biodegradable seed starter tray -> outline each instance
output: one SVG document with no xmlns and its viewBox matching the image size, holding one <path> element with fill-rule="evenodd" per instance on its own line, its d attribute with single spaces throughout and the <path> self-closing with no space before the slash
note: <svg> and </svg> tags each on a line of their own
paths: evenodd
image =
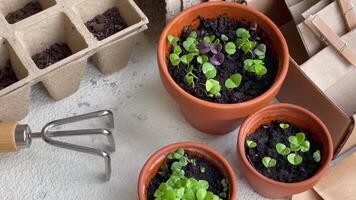
<svg viewBox="0 0 356 200">
<path fill-rule="evenodd" d="M 132 0 L 5 0 L 1 0 L 0 5 L 0 121 L 19 121 L 27 115 L 29 106 L 31 86 L 41 81 L 51 97 L 55 100 L 60 100 L 74 93 L 79 87 L 86 66 L 87 60 L 91 57 L 98 68 L 103 74 L 107 75 L 117 71 L 128 64 L 131 53 L 136 40 L 136 35 L 147 28 L 148 20 L 144 14 Z M 96 36 L 92 34 L 86 26 L 87 22 L 113 8 L 116 8 L 127 27 L 120 31 L 99 41 Z M 37 65 L 32 57 L 44 52 L 56 58 L 45 62 L 46 68 Z M 9 85 L 1 79 L 12 71 L 8 69 L 9 63 L 18 80 Z M 41 5 L 42 11 L 38 12 L 38 6 L 31 11 L 23 12 L 24 7 L 35 3 Z M 14 22 L 14 18 L 18 17 L 27 17 L 19 21 Z M 64 48 L 66 55 L 58 55 Z M 34 15 L 27 16 L 29 12 Z M 22 12 L 14 13 L 21 9 Z"/>
</svg>

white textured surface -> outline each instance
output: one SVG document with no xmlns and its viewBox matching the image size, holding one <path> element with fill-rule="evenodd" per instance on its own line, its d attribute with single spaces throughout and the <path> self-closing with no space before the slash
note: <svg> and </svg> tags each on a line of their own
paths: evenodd
<svg viewBox="0 0 356 200">
<path fill-rule="evenodd" d="M 237 130 L 225 136 L 214 137 L 196 131 L 184 120 L 177 106 L 164 90 L 159 78 L 155 52 L 155 46 L 150 39 L 142 36 L 137 44 L 129 65 L 117 73 L 104 78 L 93 65 L 89 64 L 81 87 L 77 93 L 59 102 L 52 101 L 47 95 L 43 87 L 39 85 L 33 88 L 30 114 L 21 122 L 30 124 L 33 130 L 37 131 L 47 122 L 52 120 L 102 109 L 109 109 L 114 112 L 116 127 L 113 131 L 116 139 L 117 150 L 112 156 L 113 173 L 110 182 L 101 182 L 98 178 L 104 171 L 104 165 L 103 160 L 97 157 L 50 146 L 39 140 L 34 140 L 31 148 L 16 153 L 0 155 L 0 170 L 1 174 L 0 199 L 13 200 L 57 199 L 94 200 L 137 200 L 136 186 L 139 173 L 147 158 L 155 151 L 161 147 L 174 142 L 191 140 L 207 144 L 221 152 L 231 163 L 238 175 L 238 193 L 239 199 L 246 200 L 264 199 L 251 190 L 237 170 L 235 155 Z M 84 138 L 88 143 L 105 141 L 96 138 L 90 139 Z M 65 141 L 77 141 L 81 138 L 70 138 Z"/>
</svg>

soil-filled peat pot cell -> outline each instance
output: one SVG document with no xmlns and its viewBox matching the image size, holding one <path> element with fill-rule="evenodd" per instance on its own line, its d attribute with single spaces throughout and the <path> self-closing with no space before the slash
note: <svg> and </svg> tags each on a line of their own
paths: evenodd
<svg viewBox="0 0 356 200">
<path fill-rule="evenodd" d="M 267 177 L 280 182 L 292 183 L 304 181 L 312 177 L 320 169 L 320 163 L 323 152 L 321 152 L 321 145 L 314 140 L 311 133 L 307 130 L 296 126 L 287 122 L 278 121 L 274 121 L 269 124 L 265 124 L 256 129 L 246 140 L 245 146 L 247 158 L 257 171 Z"/>
<path fill-rule="evenodd" d="M 267 91 L 273 84 L 276 78 L 279 68 L 278 56 L 272 47 L 272 42 L 267 34 L 255 23 L 242 20 L 231 19 L 225 16 L 219 16 L 221 17 L 208 19 L 200 16 L 200 26 L 196 29 L 189 27 L 184 28 L 180 35 L 169 35 L 167 39 L 171 45 L 171 50 L 167 59 L 169 72 L 172 77 L 179 86 L 192 95 L 200 99 L 212 102 L 225 104 L 238 103 L 244 102 L 255 98 Z"/>
<path fill-rule="evenodd" d="M 25 28 L 17 32 L 17 37 L 18 35 L 20 41 L 27 51 L 29 55 L 39 69 L 44 69 L 88 47 L 88 45 L 67 16 L 63 13 L 59 13 L 44 20 L 39 23 L 33 25 Z"/>
<path fill-rule="evenodd" d="M 0 2 L 0 10 L 9 24 L 13 24 L 18 22 L 33 15 L 42 11 L 56 4 L 55 0 L 41 0 L 37 1 L 31 0 L 5 0 Z"/>
<path fill-rule="evenodd" d="M 16 54 L 10 45 L 6 40 L 0 39 L 1 44 L 0 45 L 0 90 L 1 90 L 7 87 L 28 76 L 28 71 L 26 70 Z"/>
<path fill-rule="evenodd" d="M 109 37 L 132 25 L 137 23 L 141 21 L 139 14 L 135 10 L 129 3 L 129 1 L 111 0 L 86 0 L 74 6 L 74 10 L 81 18 L 83 22 L 87 28 L 95 37 L 99 41 Z"/>
<path fill-rule="evenodd" d="M 193 154 L 181 148 L 169 154 L 165 163 L 161 167 L 158 173 L 154 176 L 149 185 L 147 192 L 148 196 L 147 200 L 164 199 L 170 196 L 180 196 L 184 199 L 216 199 L 229 200 L 229 185 L 228 181 L 219 170 L 216 166 L 202 157 Z"/>
</svg>

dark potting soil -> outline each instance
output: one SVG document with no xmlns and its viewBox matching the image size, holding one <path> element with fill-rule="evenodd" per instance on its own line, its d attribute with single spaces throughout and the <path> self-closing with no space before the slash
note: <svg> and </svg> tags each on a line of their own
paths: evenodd
<svg viewBox="0 0 356 200">
<path fill-rule="evenodd" d="M 195 165 L 190 163 L 182 169 L 185 171 L 185 176 L 189 178 L 194 178 L 198 180 L 204 180 L 208 182 L 209 186 L 208 191 L 212 192 L 218 195 L 223 192 L 224 192 L 224 188 L 220 181 L 225 178 L 222 174 L 213 164 L 201 157 L 190 154 L 187 150 L 186 153 L 189 159 L 195 159 Z M 160 184 L 167 181 L 172 173 L 170 169 L 171 166 L 174 161 L 170 161 L 166 163 L 169 167 L 169 173 L 157 173 L 153 179 L 152 179 L 150 184 L 148 188 L 148 200 L 155 200 L 154 195 L 155 191 L 159 188 Z M 205 169 L 204 173 L 201 172 L 201 168 Z M 223 200 L 227 200 L 229 198 L 222 198 Z"/>
<path fill-rule="evenodd" d="M 0 69 L 0 90 L 5 88 L 18 81 L 18 80 L 12 68 L 12 66 L 10 60 L 8 60 L 6 64 L 3 68 Z"/>
<path fill-rule="evenodd" d="M 257 142 L 257 147 L 253 148 L 245 147 L 248 160 L 260 173 L 269 178 L 282 182 L 291 183 L 303 181 L 313 176 L 317 172 L 320 167 L 320 163 L 313 160 L 313 153 L 317 150 L 321 150 L 321 144 L 315 142 L 311 136 L 309 131 L 295 126 L 287 122 L 275 121 L 270 124 L 263 125 L 247 138 L 247 140 L 251 140 Z M 300 132 L 304 132 L 306 138 L 310 143 L 310 148 L 308 152 L 298 152 L 303 158 L 302 164 L 295 166 L 289 163 L 286 156 L 282 156 L 276 151 L 275 147 L 277 143 L 282 143 L 289 147 L 288 137 Z M 268 156 L 277 160 L 276 166 L 267 169 L 262 162 L 262 157 Z M 279 127 L 279 123 L 288 123 L 290 126 L 286 130 Z M 320 155 L 324 155 L 322 151 Z"/>
<path fill-rule="evenodd" d="M 72 52 L 68 45 L 64 43 L 56 43 L 52 45 L 51 45 L 49 49 L 47 49 L 40 53 L 33 55 L 32 58 L 35 63 L 39 69 L 44 69 L 53 64 L 59 61 L 72 55 Z"/>
<path fill-rule="evenodd" d="M 267 34 L 260 28 L 256 24 L 241 20 L 230 19 L 224 16 L 220 16 L 219 18 L 213 19 L 206 19 L 200 16 L 201 25 L 197 30 L 187 27 L 183 30 L 178 43 L 181 47 L 184 40 L 185 41 L 192 31 L 196 31 L 198 36 L 197 39 L 199 41 L 203 40 L 204 36 L 214 35 L 219 39 L 223 33 L 228 37 L 230 41 L 236 41 L 237 37 L 235 33 L 238 28 L 244 28 L 250 31 L 251 39 L 259 43 L 264 43 L 267 47 L 266 52 L 266 56 L 264 60 L 268 73 L 261 78 L 259 78 L 255 75 L 244 70 L 243 64 L 243 60 L 252 58 L 251 54 L 244 54 L 240 49 L 232 56 L 228 56 L 224 49 L 221 51 L 225 56 L 225 60 L 222 65 L 216 67 L 217 71 L 217 75 L 214 79 L 220 82 L 221 88 L 221 97 L 209 97 L 205 88 L 205 83 L 207 79 L 202 71 L 201 66 L 195 59 L 191 63 L 194 67 L 193 72 L 198 78 L 194 88 L 185 82 L 186 67 L 183 63 L 178 66 L 174 66 L 167 60 L 169 72 L 172 77 L 179 86 L 192 95 L 200 99 L 212 102 L 224 104 L 241 103 L 252 99 L 262 94 L 270 88 L 274 82 L 278 71 L 278 61 L 277 56 L 271 47 L 271 42 Z M 233 74 L 239 72 L 243 78 L 240 86 L 230 91 L 224 85 L 225 81 Z M 182 55 L 189 53 L 183 48 Z M 221 41 L 224 47 L 225 42 Z M 208 57 L 212 56 L 211 51 Z"/>
<path fill-rule="evenodd" d="M 31 2 L 27 4 L 22 8 L 16 11 L 10 13 L 5 16 L 7 17 L 5 17 L 8 23 L 13 24 L 24 19 L 33 15 L 43 10 L 41 6 L 38 2 Z"/>
<path fill-rule="evenodd" d="M 126 22 L 124 21 L 119 12 L 117 8 L 114 7 L 106 11 L 102 14 L 97 16 L 91 20 L 85 23 L 85 24 L 88 29 L 98 40 L 102 40 L 126 28 L 127 26 Z"/>
</svg>

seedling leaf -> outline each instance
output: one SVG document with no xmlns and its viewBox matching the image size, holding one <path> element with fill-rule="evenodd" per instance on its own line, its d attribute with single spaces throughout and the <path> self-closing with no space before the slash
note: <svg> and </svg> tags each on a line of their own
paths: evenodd
<svg viewBox="0 0 356 200">
<path fill-rule="evenodd" d="M 197 62 L 201 64 L 203 64 L 209 61 L 209 58 L 207 56 L 203 55 L 202 56 L 198 56 L 197 58 Z"/>
<path fill-rule="evenodd" d="M 238 73 L 235 74 L 234 73 L 231 77 L 230 75 L 230 78 L 225 81 L 225 87 L 231 90 L 232 89 L 239 87 L 241 83 L 242 79 L 242 75 Z"/>
<path fill-rule="evenodd" d="M 203 72 L 205 76 L 209 79 L 215 78 L 215 77 L 217 73 L 217 71 L 215 67 L 211 63 L 207 62 L 203 64 L 202 69 Z"/>
<path fill-rule="evenodd" d="M 246 143 L 249 148 L 253 148 L 257 147 L 257 143 L 251 140 L 247 140 Z"/>
<path fill-rule="evenodd" d="M 226 41 L 230 40 L 229 39 L 228 36 L 227 36 L 224 34 L 221 35 L 221 40 Z"/>
<path fill-rule="evenodd" d="M 180 62 L 180 59 L 178 55 L 173 53 L 171 54 L 170 55 L 170 61 L 173 66 L 178 66 Z"/>
<path fill-rule="evenodd" d="M 313 154 L 313 158 L 315 162 L 320 162 L 321 160 L 321 155 L 320 150 L 316 150 Z"/>
<path fill-rule="evenodd" d="M 179 38 L 173 35 L 168 35 L 167 38 L 168 42 L 172 45 L 176 46 L 178 41 L 179 41 Z"/>
<path fill-rule="evenodd" d="M 263 165 L 267 168 L 270 168 L 275 166 L 277 162 L 276 160 L 270 157 L 264 157 L 262 160 Z"/>
<path fill-rule="evenodd" d="M 289 124 L 285 123 L 281 123 L 280 122 L 279 127 L 283 129 L 288 129 L 289 128 Z"/>
<path fill-rule="evenodd" d="M 232 55 L 236 53 L 236 45 L 232 42 L 228 42 L 225 46 L 225 50 L 227 54 Z"/>
<path fill-rule="evenodd" d="M 182 48 L 181 50 L 180 46 L 176 45 L 178 46 L 174 46 L 174 51 L 173 49 L 174 54 L 178 55 L 179 56 L 182 52 Z"/>
<path fill-rule="evenodd" d="M 220 92 L 221 88 L 219 81 L 217 81 L 213 79 L 208 79 L 206 82 L 205 86 L 209 96 L 212 97 L 217 97 L 221 96 Z"/>
<path fill-rule="evenodd" d="M 310 142 L 307 140 L 306 140 L 300 145 L 300 149 L 302 152 L 306 152 L 309 151 L 310 147 Z"/>
<path fill-rule="evenodd" d="M 266 45 L 264 44 L 260 44 L 253 50 L 255 51 L 253 51 L 256 56 L 260 59 L 264 59 L 265 57 L 266 49 Z"/>
<path fill-rule="evenodd" d="M 303 158 L 299 155 L 294 153 L 292 153 L 288 155 L 287 158 L 287 159 L 291 164 L 296 166 L 302 163 Z"/>
<path fill-rule="evenodd" d="M 289 148 L 285 145 L 281 143 L 277 143 L 276 145 L 276 149 L 279 154 L 285 156 L 291 153 L 291 149 Z"/>
</svg>

